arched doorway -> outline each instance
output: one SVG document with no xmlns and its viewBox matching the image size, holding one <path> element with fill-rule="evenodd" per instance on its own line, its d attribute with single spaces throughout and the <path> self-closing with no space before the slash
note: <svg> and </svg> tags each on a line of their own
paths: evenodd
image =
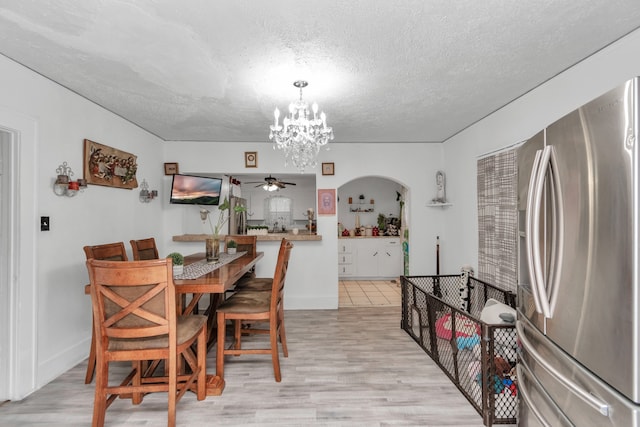
<svg viewBox="0 0 640 427">
<path fill-rule="evenodd" d="M 358 306 L 400 306 L 401 298 L 399 276 L 405 272 L 405 260 L 409 260 L 403 233 L 407 223 L 404 206 L 404 202 L 407 192 L 404 186 L 389 178 L 376 176 L 366 176 L 351 180 L 338 188 L 338 225 L 340 236 L 338 241 L 339 307 Z"/>
</svg>

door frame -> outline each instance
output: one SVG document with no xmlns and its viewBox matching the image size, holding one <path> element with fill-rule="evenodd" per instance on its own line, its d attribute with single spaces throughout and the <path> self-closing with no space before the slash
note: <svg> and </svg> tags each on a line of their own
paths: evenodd
<svg viewBox="0 0 640 427">
<path fill-rule="evenodd" d="M 37 193 L 36 189 L 38 157 L 36 151 L 38 130 L 36 120 L 0 107 L 0 131 L 9 133 L 9 154 L 5 160 L 9 173 L 8 203 L 2 214 L 9 230 L 7 266 L 8 270 L 8 298 L 6 302 L 8 311 L 9 327 L 7 341 L 8 363 L 7 384 L 4 396 L 0 399 L 20 400 L 35 391 L 37 386 L 37 322 L 36 273 L 38 264 L 36 238 L 37 215 L 36 208 Z"/>
</svg>

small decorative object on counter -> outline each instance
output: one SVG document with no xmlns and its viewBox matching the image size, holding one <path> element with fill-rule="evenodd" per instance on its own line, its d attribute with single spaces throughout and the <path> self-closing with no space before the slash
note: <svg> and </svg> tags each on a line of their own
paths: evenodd
<svg viewBox="0 0 640 427">
<path fill-rule="evenodd" d="M 342 232 L 342 236 L 345 237 L 349 237 L 350 235 L 350 231 L 348 229 L 344 229 Z"/>
<path fill-rule="evenodd" d="M 365 199 L 365 197 L 362 193 L 359 197 L 359 200 L 361 204 L 363 204 Z"/>
<path fill-rule="evenodd" d="M 173 275 L 175 276 L 183 274 L 183 269 L 184 257 L 181 253 L 175 252 L 173 252 L 166 256 L 172 259 L 173 267 Z"/>
<path fill-rule="evenodd" d="M 353 203 L 353 201 L 352 197 L 349 197 L 348 199 L 348 203 L 351 204 Z"/>
<path fill-rule="evenodd" d="M 229 240 L 227 243 L 226 247 L 228 255 L 229 254 L 236 254 L 237 250 L 237 243 L 233 240 Z"/>
<path fill-rule="evenodd" d="M 372 230 L 372 236 L 379 236 L 379 228 L 375 226 L 374 226 Z"/>
</svg>

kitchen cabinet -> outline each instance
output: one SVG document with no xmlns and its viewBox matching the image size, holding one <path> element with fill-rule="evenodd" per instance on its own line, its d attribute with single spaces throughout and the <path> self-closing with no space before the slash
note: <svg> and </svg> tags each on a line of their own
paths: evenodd
<svg viewBox="0 0 640 427">
<path fill-rule="evenodd" d="M 342 277 L 370 279 L 381 279 L 396 278 L 402 274 L 403 270 L 403 259 L 400 238 L 373 237 L 370 238 L 339 239 L 339 276 Z"/>
<path fill-rule="evenodd" d="M 352 246 L 353 248 L 352 241 L 345 239 L 341 239 L 343 240 L 339 240 L 338 248 L 339 270 L 339 277 L 348 277 L 353 276 L 354 272 Z"/>
</svg>

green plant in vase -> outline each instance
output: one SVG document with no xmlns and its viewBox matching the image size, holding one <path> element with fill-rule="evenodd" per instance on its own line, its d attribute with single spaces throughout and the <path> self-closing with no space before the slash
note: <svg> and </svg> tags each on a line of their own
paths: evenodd
<svg viewBox="0 0 640 427">
<path fill-rule="evenodd" d="M 237 242 L 233 240 L 229 240 L 226 245 L 228 254 L 235 254 L 237 251 Z"/>
<path fill-rule="evenodd" d="M 216 262 L 219 258 L 219 240 L 220 232 L 229 219 L 230 215 L 230 204 L 228 199 L 226 196 L 223 202 L 218 207 L 219 213 L 218 220 L 215 227 L 211 221 L 210 212 L 204 208 L 200 210 L 201 219 L 203 220 L 207 219 L 211 230 L 211 237 L 206 237 L 206 254 L 207 262 Z M 235 206 L 233 210 L 235 214 L 246 210 L 245 206 Z"/>
</svg>

